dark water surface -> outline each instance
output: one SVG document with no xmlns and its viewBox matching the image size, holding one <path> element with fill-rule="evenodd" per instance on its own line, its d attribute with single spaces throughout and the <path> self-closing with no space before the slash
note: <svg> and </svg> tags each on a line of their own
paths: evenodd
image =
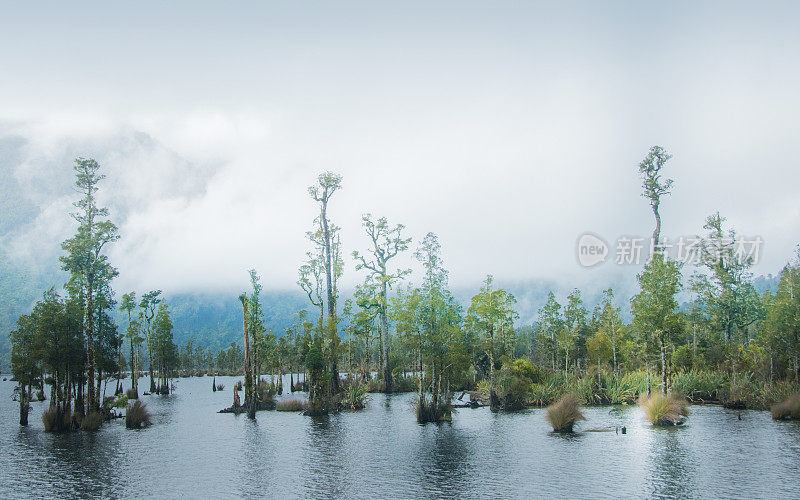
<svg viewBox="0 0 800 500">
<path fill-rule="evenodd" d="M 241 496 L 375 498 L 458 497 L 462 498 L 531 497 L 593 498 L 606 497 L 800 498 L 800 424 L 772 421 L 768 412 L 737 412 L 709 406 L 694 406 L 686 426 L 673 429 L 652 429 L 637 408 L 588 408 L 581 429 L 627 426 L 629 433 L 585 432 L 570 436 L 552 435 L 540 409 L 494 415 L 485 408 L 458 410 L 451 424 L 419 426 L 415 421 L 411 395 L 370 395 L 367 410 L 314 419 L 296 413 L 258 412 L 257 421 L 216 411 L 231 404 L 234 378 L 220 377 L 226 391 L 212 393 L 210 377 L 180 379 L 172 396 L 143 396 L 153 416 L 154 425 L 144 430 L 126 430 L 122 420 L 107 423 L 96 433 L 77 432 L 67 435 L 44 434 L 40 416 L 47 403 L 33 403 L 29 428 L 18 427 L 18 405 L 11 398 L 14 382 L 0 382 L 0 498 L 39 497 L 116 497 L 221 498 Z"/>
</svg>

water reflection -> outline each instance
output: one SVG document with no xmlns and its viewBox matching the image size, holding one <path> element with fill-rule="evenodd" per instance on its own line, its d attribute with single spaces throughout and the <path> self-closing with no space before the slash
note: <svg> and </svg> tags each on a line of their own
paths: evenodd
<svg viewBox="0 0 800 500">
<path fill-rule="evenodd" d="M 652 463 L 653 471 L 651 483 L 651 494 L 656 497 L 673 498 L 687 498 L 694 489 L 694 481 L 693 468 L 688 466 L 687 462 L 690 458 L 680 439 L 680 433 L 686 430 L 681 426 L 666 428 L 652 428 L 655 436 L 652 442 L 650 456 Z"/>
<path fill-rule="evenodd" d="M 28 429 L 17 426 L 17 407 L 9 403 L 13 383 L 0 384 L 0 497 L 182 497 L 279 496 L 366 498 L 387 497 L 604 497 L 608 496 L 663 497 L 795 497 L 800 468 L 800 424 L 773 422 L 767 412 L 745 412 L 742 417 L 717 407 L 695 407 L 685 428 L 653 429 L 638 408 L 588 408 L 582 428 L 611 428 L 627 425 L 628 435 L 613 432 L 551 433 L 542 409 L 493 414 L 485 408 L 458 410 L 452 423 L 419 425 L 414 419 L 413 394 L 386 395 L 371 394 L 367 410 L 311 419 L 296 413 L 259 412 L 256 420 L 215 412 L 231 403 L 231 391 L 211 392 L 208 378 L 182 379 L 174 395 L 144 397 L 156 425 L 140 431 L 126 430 L 122 421 L 106 423 L 96 434 L 49 435 L 43 432 L 40 415 L 46 404 L 35 403 Z M 228 387 L 233 387 L 235 379 L 218 378 Z"/>
</svg>

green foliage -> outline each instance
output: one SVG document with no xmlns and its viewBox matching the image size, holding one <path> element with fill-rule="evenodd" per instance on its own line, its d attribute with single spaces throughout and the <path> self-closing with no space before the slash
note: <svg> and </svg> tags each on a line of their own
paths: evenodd
<svg viewBox="0 0 800 500">
<path fill-rule="evenodd" d="M 686 396 L 691 402 L 715 401 L 719 401 L 721 394 L 727 392 L 728 382 L 727 377 L 718 372 L 703 370 L 692 370 L 675 374 L 672 381 L 672 390 Z"/>
<path fill-rule="evenodd" d="M 367 388 L 364 384 L 352 383 L 348 385 L 346 393 L 346 400 L 345 405 L 348 409 L 355 410 L 365 409 Z"/>
</svg>

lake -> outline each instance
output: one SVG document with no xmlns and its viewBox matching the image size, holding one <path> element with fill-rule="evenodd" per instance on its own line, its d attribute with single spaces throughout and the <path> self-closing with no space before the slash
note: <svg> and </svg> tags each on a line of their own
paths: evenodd
<svg viewBox="0 0 800 500">
<path fill-rule="evenodd" d="M 176 392 L 169 396 L 143 396 L 155 424 L 143 430 L 127 430 L 122 419 L 106 423 L 97 433 L 45 434 L 40 416 L 48 402 L 33 402 L 28 428 L 18 426 L 18 404 L 11 399 L 14 382 L 0 382 L 0 497 L 127 497 L 208 498 L 248 496 L 372 498 L 526 498 L 537 497 L 800 498 L 800 423 L 773 421 L 767 411 L 731 411 L 715 406 L 694 406 L 685 426 L 669 429 L 653 429 L 637 407 L 596 407 L 584 409 L 587 419 L 578 429 L 628 427 L 625 435 L 612 432 L 584 432 L 566 436 L 551 434 L 542 409 L 493 414 L 486 408 L 457 410 L 452 423 L 419 425 L 415 420 L 412 394 L 370 394 L 366 410 L 313 419 L 297 413 L 259 412 L 256 420 L 216 412 L 232 403 L 233 377 L 217 378 L 226 385 L 224 392 L 211 392 L 211 377 L 177 379 Z"/>
</svg>

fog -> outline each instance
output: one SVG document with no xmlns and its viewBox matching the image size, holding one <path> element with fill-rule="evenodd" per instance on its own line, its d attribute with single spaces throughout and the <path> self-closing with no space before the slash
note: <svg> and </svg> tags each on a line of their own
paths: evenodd
<svg viewBox="0 0 800 500">
<path fill-rule="evenodd" d="M 792 255 L 800 233 L 800 167 L 795 151 L 800 81 L 798 4 L 689 3 L 666 6 L 577 3 L 557 7 L 507 2 L 402 3 L 346 2 L 326 4 L 267 3 L 233 8 L 196 3 L 143 4 L 127 7 L 52 4 L 45 12 L 21 4 L 5 7 L 0 23 L 0 161 L 11 206 L 7 206 L 0 247 L 22 265 L 50 266 L 74 228 L 68 212 L 73 201 L 71 162 L 77 155 L 98 159 L 107 175 L 100 194 L 122 236 L 108 251 L 120 273 L 116 289 L 225 290 L 245 286 L 248 268 L 257 267 L 268 289 L 292 289 L 309 243 L 304 239 L 317 210 L 306 189 L 321 171 L 336 171 L 345 179 L 330 205 L 330 218 L 341 227 L 345 253 L 367 249 L 359 218 L 367 212 L 404 224 L 416 243 L 430 230 L 439 236 L 453 286 L 474 286 L 488 273 L 505 282 L 540 280 L 581 287 L 636 274 L 639 268 L 609 262 L 587 270 L 576 262 L 576 240 L 588 230 L 612 242 L 622 235 L 651 235 L 653 222 L 648 202 L 641 196 L 637 166 L 652 145 L 660 144 L 674 155 L 664 174 L 675 179 L 674 192 L 662 202 L 663 234 L 669 238 L 700 233 L 705 217 L 718 209 L 741 234 L 762 236 L 765 245 L 755 272 L 775 274 Z M 363 278 L 348 258 L 343 285 L 352 286 Z M 397 265 L 413 266 L 411 251 Z"/>
</svg>

